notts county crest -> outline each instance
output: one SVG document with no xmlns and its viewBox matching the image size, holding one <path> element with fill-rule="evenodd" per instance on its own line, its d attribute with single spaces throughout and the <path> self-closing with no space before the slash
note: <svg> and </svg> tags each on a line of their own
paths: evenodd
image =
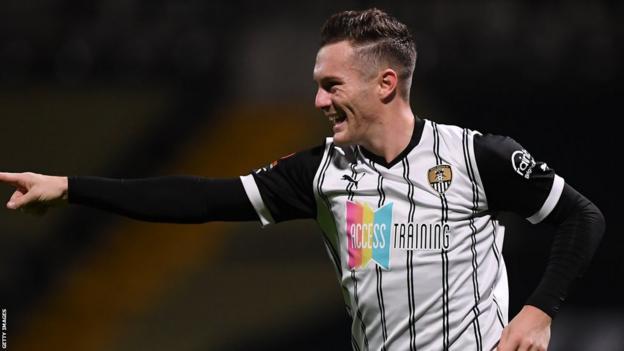
<svg viewBox="0 0 624 351">
<path fill-rule="evenodd" d="M 428 180 L 430 184 L 437 192 L 441 194 L 445 192 L 449 187 L 452 181 L 452 171 L 450 165 L 438 165 L 428 170 Z"/>
</svg>

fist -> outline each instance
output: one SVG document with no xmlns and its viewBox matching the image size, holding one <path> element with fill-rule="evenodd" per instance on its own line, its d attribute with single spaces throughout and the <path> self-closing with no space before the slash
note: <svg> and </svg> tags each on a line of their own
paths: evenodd
<svg viewBox="0 0 624 351">
<path fill-rule="evenodd" d="M 551 317 L 539 309 L 533 306 L 525 305 L 523 308 L 503 330 L 499 344 L 496 351 L 543 351 L 547 350 L 550 338 L 550 333 Z"/>
</svg>

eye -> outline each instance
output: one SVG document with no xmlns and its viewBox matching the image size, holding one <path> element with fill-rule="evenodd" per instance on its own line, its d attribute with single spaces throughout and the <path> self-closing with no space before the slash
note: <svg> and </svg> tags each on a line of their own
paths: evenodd
<svg viewBox="0 0 624 351">
<path fill-rule="evenodd" d="M 332 93 L 336 91 L 337 85 L 338 87 L 341 83 L 337 81 L 328 81 L 322 83 L 322 87 L 325 91 L 332 92 Z"/>
</svg>

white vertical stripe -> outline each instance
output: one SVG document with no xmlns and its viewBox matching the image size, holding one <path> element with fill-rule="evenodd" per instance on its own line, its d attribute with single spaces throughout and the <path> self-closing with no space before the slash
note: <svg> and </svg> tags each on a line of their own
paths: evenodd
<svg viewBox="0 0 624 351">
<path fill-rule="evenodd" d="M 559 175 L 555 175 L 553 180 L 553 184 L 550 192 L 547 198 L 542 206 L 539 211 L 526 219 L 533 224 L 539 223 L 550 214 L 558 202 L 564 187 L 564 180 Z"/>
<path fill-rule="evenodd" d="M 258 215 L 263 227 L 269 224 L 275 223 L 269 210 L 264 203 L 260 194 L 260 192 L 254 179 L 252 174 L 240 177 L 244 188 L 247 195 Z"/>
</svg>

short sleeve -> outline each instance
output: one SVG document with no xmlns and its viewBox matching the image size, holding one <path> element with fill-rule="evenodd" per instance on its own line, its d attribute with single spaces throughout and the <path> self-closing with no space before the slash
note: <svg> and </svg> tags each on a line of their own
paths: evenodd
<svg viewBox="0 0 624 351">
<path fill-rule="evenodd" d="M 564 186 L 564 180 L 551 168 L 544 162 L 535 160 L 530 153 L 512 138 L 498 135 L 486 134 L 488 135 L 475 135 L 474 141 L 475 157 L 486 195 L 489 209 L 493 211 L 509 211 L 514 212 L 524 217 L 533 224 L 539 223 L 550 214 L 559 200 Z"/>
<path fill-rule="evenodd" d="M 325 147 L 322 145 L 317 147 L 283 157 L 262 168 L 255 170 L 250 174 L 240 177 L 246 192 L 263 225 L 296 219 L 316 218 L 316 204 L 313 189 L 313 180 L 320 163 Z"/>
</svg>

